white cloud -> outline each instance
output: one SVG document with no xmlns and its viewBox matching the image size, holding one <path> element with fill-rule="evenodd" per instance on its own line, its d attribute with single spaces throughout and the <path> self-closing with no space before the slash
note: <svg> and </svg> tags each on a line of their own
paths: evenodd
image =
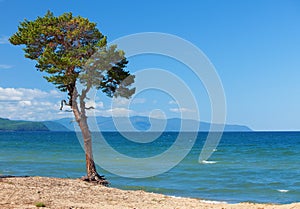
<svg viewBox="0 0 300 209">
<path fill-rule="evenodd" d="M 31 106 L 32 105 L 31 101 L 19 101 L 19 105 L 22 106 Z"/>
<path fill-rule="evenodd" d="M 4 88 L 0 87 L 0 117 L 4 118 L 26 120 L 40 121 L 57 119 L 65 117 L 73 117 L 73 113 L 66 111 L 60 111 L 61 100 L 66 98 L 66 94 L 56 90 L 52 90 L 48 92 L 37 89 L 13 88 Z M 93 115 L 102 116 L 126 116 L 134 114 L 134 111 L 130 110 L 125 107 L 116 107 L 108 109 L 104 109 L 104 104 L 100 101 L 96 101 L 88 100 L 86 104 L 87 108 L 88 107 L 92 106 L 96 108 L 93 110 L 87 111 L 87 116 L 95 116 Z M 69 106 L 64 106 L 63 110 L 70 110 Z M 122 104 L 124 104 L 126 100 L 121 100 Z"/>
<path fill-rule="evenodd" d="M 94 107 L 94 109 L 96 105 L 95 101 L 92 101 L 90 100 L 86 102 L 86 107 Z"/>
<path fill-rule="evenodd" d="M 109 113 L 107 114 L 111 116 L 122 117 L 128 116 L 134 113 L 133 112 L 133 111 L 129 109 L 125 108 L 113 108 L 105 111 L 107 112 L 105 113 Z"/>
<path fill-rule="evenodd" d="M 187 108 L 170 108 L 169 110 L 172 112 L 180 113 L 181 111 L 181 113 L 186 112 L 196 112 L 192 110 Z"/>
<path fill-rule="evenodd" d="M 51 90 L 50 93 L 50 95 L 57 98 L 61 98 L 62 94 L 62 93 L 56 90 Z"/>
<path fill-rule="evenodd" d="M 55 90 L 48 92 L 37 89 L 13 88 L 4 88 L 0 87 L 0 117 L 12 119 L 33 120 L 50 120 L 66 116 L 66 114 L 60 114 L 60 100 L 64 98 L 66 95 Z"/>
<path fill-rule="evenodd" d="M 14 67 L 12 65 L 0 64 L 0 69 L 9 69 Z"/>
<path fill-rule="evenodd" d="M 128 106 L 130 102 L 130 100 L 125 98 L 119 97 L 118 98 L 114 98 L 112 101 L 113 103 L 111 104 L 115 107 L 121 107 Z"/>
<path fill-rule="evenodd" d="M 0 101 L 3 100 L 7 100 L 11 101 L 12 100 L 16 101 L 17 100 L 22 100 L 23 93 L 20 91 L 13 88 L 1 88 L 0 86 Z"/>
<path fill-rule="evenodd" d="M 115 108 L 124 107 L 128 107 L 132 104 L 143 104 L 147 101 L 146 100 L 145 98 L 140 98 L 128 99 L 120 97 L 116 98 L 113 98 L 112 101 L 112 107 Z"/>
<path fill-rule="evenodd" d="M 7 36 L 4 36 L 0 37 L 0 44 L 9 44 L 9 40 L 8 42 L 9 37 Z M 0 2 L 1 2 L 1 1 L 0 0 Z"/>
<path fill-rule="evenodd" d="M 89 99 L 86 103 L 86 106 L 87 108 L 92 107 L 96 109 L 99 108 L 103 108 L 104 106 L 103 102 L 97 102 L 90 100 Z"/>
<path fill-rule="evenodd" d="M 4 88 L 0 87 L 0 101 L 3 100 L 10 100 L 8 101 L 15 100 L 28 100 L 45 98 L 53 97 L 57 97 L 59 93 L 54 93 L 54 91 L 48 92 L 42 91 L 38 89 L 34 89 L 16 88 Z"/>
<path fill-rule="evenodd" d="M 156 109 L 154 110 L 149 113 L 149 117 L 157 119 L 166 119 L 166 115 L 165 114 L 162 110 L 158 109 Z"/>
</svg>

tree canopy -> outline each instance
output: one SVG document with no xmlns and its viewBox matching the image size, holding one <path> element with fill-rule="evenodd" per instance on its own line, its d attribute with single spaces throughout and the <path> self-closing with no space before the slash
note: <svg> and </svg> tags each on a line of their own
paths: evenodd
<svg viewBox="0 0 300 209">
<path fill-rule="evenodd" d="M 15 45 L 25 45 L 25 57 L 37 61 L 36 67 L 39 71 L 48 73 L 44 77 L 49 82 L 53 83 L 60 91 L 69 91 L 69 104 L 72 105 L 72 96 L 77 79 L 83 84 L 89 88 L 94 87 L 101 90 L 109 96 L 120 96 L 129 97 L 134 93 L 134 89 L 126 88 L 133 83 L 134 78 L 129 72 L 124 70 L 128 62 L 126 59 L 122 50 L 118 50 L 115 45 L 107 47 L 107 38 L 96 28 L 96 24 L 91 22 L 87 19 L 79 16 L 75 17 L 70 13 L 65 13 L 60 16 L 54 16 L 52 12 L 48 11 L 44 17 L 39 17 L 33 21 L 24 20 L 20 24 L 16 33 L 10 37 L 9 41 Z M 128 79 L 122 83 L 125 78 Z"/>
</svg>

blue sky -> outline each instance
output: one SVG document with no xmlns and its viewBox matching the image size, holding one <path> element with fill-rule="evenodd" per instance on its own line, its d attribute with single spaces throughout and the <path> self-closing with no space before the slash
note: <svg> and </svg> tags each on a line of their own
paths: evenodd
<svg viewBox="0 0 300 209">
<path fill-rule="evenodd" d="M 232 1 L 218 1 L 214 0 L 200 1 L 94 1 L 66 1 L 50 0 L 46 1 L 24 0 L 0 0 L 1 11 L 0 44 L 0 116 L 12 119 L 44 120 L 68 116 L 68 113 L 58 111 L 60 101 L 64 95 L 60 93 L 43 79 L 41 74 L 34 69 L 35 62 L 24 58 L 24 54 L 20 47 L 13 46 L 7 43 L 7 38 L 15 32 L 20 21 L 27 19 L 32 20 L 45 14 L 48 9 L 59 15 L 65 12 L 71 12 L 75 15 L 86 17 L 97 24 L 101 32 L 108 36 L 109 41 L 131 34 L 143 32 L 159 32 L 173 34 L 189 41 L 203 51 L 216 68 L 224 88 L 227 105 L 227 123 L 246 125 L 255 130 L 300 130 L 300 2 L 288 0 Z M 161 68 L 169 71 L 180 77 L 192 90 L 199 105 L 200 118 L 204 121 L 210 121 L 211 111 L 208 96 L 203 85 L 182 64 L 164 57 L 150 55 L 130 58 L 129 70 L 133 73 L 143 68 Z M 178 105 L 174 104 L 171 97 L 164 93 L 150 90 L 137 95 L 132 102 L 129 110 L 121 106 L 124 101 L 120 101 L 120 107 L 114 109 L 110 108 L 110 101 L 99 93 L 96 100 L 97 114 L 107 116 L 113 111 L 117 111 L 121 115 L 129 112 L 133 115 L 147 115 L 154 109 L 159 109 L 168 117 L 180 117 Z M 193 114 L 193 110 L 182 109 Z"/>
</svg>

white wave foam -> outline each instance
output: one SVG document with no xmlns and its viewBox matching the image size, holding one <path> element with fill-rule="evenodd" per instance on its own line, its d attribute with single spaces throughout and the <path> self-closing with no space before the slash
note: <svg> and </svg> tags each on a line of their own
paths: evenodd
<svg viewBox="0 0 300 209">
<path fill-rule="evenodd" d="M 176 196 L 171 196 L 173 195 L 169 196 L 170 197 L 180 199 L 184 197 Z"/>
<path fill-rule="evenodd" d="M 218 162 L 216 161 L 208 161 L 204 160 L 199 163 L 204 164 L 214 164 Z"/>
<path fill-rule="evenodd" d="M 201 203 L 215 204 L 229 204 L 227 202 L 223 201 L 219 201 L 205 200 L 200 200 Z"/>
<path fill-rule="evenodd" d="M 278 189 L 277 191 L 282 193 L 286 193 L 290 191 L 288 190 Z"/>
</svg>

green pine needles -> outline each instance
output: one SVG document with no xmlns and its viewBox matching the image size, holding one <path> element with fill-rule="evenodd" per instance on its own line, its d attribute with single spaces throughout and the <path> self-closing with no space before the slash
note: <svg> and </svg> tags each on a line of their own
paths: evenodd
<svg viewBox="0 0 300 209">
<path fill-rule="evenodd" d="M 53 83 L 59 89 L 64 92 L 68 91 L 70 98 L 72 96 L 77 79 L 90 88 L 93 87 L 100 89 L 109 96 L 124 96 L 128 98 L 134 93 L 134 89 L 127 89 L 128 86 L 132 84 L 134 78 L 129 72 L 125 70 L 127 62 L 123 51 L 117 50 L 116 46 L 107 47 L 107 38 L 96 28 L 96 24 L 91 22 L 87 19 L 79 16 L 75 17 L 70 13 L 65 13 L 60 16 L 56 17 L 49 10 L 44 17 L 39 17 L 33 21 L 24 20 L 20 24 L 16 33 L 10 37 L 9 41 L 15 45 L 25 45 L 24 51 L 27 58 L 38 61 L 35 67 L 40 71 L 49 74 L 43 77 L 49 82 Z M 124 84 L 121 82 L 126 78 L 128 78 Z M 116 91 L 120 88 L 119 92 Z"/>
</svg>

